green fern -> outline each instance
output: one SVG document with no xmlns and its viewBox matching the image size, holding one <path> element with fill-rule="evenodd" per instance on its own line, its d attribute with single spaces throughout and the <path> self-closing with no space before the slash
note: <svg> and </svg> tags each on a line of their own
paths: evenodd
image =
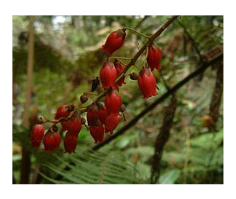
<svg viewBox="0 0 236 199">
<path fill-rule="evenodd" d="M 126 184 L 139 183 L 137 178 L 135 169 L 134 165 L 126 160 L 124 156 L 120 153 L 115 152 L 111 152 L 107 153 L 101 152 L 85 151 L 87 152 L 81 152 L 78 154 L 65 155 L 64 158 L 54 154 L 56 165 L 52 162 L 46 163 L 42 163 L 41 166 L 43 167 L 41 171 L 41 175 L 46 179 L 53 183 L 60 184 L 96 184 Z M 51 176 L 47 175 L 48 171 L 51 171 L 59 176 L 60 176 L 61 180 L 57 180 Z"/>
<path fill-rule="evenodd" d="M 207 175 L 218 176 L 213 173 L 219 173 L 223 172 L 222 168 L 223 162 L 223 148 L 222 144 L 223 140 L 223 128 L 219 132 L 213 133 L 206 133 L 199 136 L 190 140 L 190 146 L 188 158 L 188 164 L 186 168 L 184 168 L 184 164 L 186 151 L 186 146 L 178 152 L 163 152 L 162 165 L 171 164 L 173 168 L 166 167 L 168 169 L 162 168 L 161 175 L 159 179 L 159 183 L 181 183 L 185 182 L 184 177 L 186 172 L 188 174 L 187 183 L 196 183 L 207 182 L 203 180 L 208 180 Z M 216 183 L 217 182 L 221 182 L 222 179 L 217 179 Z M 214 182 L 213 180 L 208 183 Z"/>
</svg>

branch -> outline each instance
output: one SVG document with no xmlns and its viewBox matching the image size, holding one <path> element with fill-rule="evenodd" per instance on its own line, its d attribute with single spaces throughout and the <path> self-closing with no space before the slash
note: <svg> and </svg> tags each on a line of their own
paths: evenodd
<svg viewBox="0 0 236 199">
<path fill-rule="evenodd" d="M 185 78 L 164 94 L 140 113 L 135 117 L 128 123 L 124 126 L 116 133 L 107 139 L 103 142 L 94 146 L 92 149 L 93 150 L 97 150 L 109 143 L 113 140 L 119 136 L 123 134 L 134 125 L 138 122 L 138 120 L 158 105 L 184 85 L 189 81 L 198 75 L 204 72 L 208 67 L 217 62 L 222 60 L 223 58 L 223 54 L 221 54 L 219 55 L 209 62 L 205 63 L 203 63 L 201 67 L 200 67 Z"/>
<path fill-rule="evenodd" d="M 149 44 L 151 44 L 156 38 L 160 36 L 163 31 L 179 16 L 172 16 L 161 28 L 157 30 L 157 32 L 153 34 L 145 44 L 139 50 L 133 57 L 130 61 L 126 66 L 123 72 L 117 77 L 116 82 L 117 83 L 126 73 L 132 65 L 134 65 L 137 60 L 144 51 L 145 51 Z M 110 90 L 111 89 L 107 89 L 107 90 L 100 94 L 96 100 L 95 99 L 95 103 L 99 102 Z"/>
</svg>

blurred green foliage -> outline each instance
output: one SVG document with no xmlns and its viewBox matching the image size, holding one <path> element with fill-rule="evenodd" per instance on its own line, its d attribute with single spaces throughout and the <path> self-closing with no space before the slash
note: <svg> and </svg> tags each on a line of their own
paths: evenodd
<svg viewBox="0 0 236 199">
<path fill-rule="evenodd" d="M 150 160 L 155 152 L 153 146 L 162 123 L 163 115 L 165 108 L 169 103 L 168 99 L 158 106 L 143 118 L 125 134 L 95 153 L 89 150 L 94 144 L 89 132 L 84 127 L 80 133 L 76 153 L 71 155 L 65 154 L 62 143 L 60 150 L 52 153 L 44 153 L 42 145 L 40 150 L 31 149 L 29 141 L 29 130 L 22 128 L 22 117 L 24 110 L 25 98 L 28 39 L 28 16 L 13 16 L 13 152 L 13 173 L 16 183 L 19 183 L 20 175 L 21 147 L 25 145 L 31 154 L 31 177 L 37 164 L 41 165 L 40 172 L 43 177 L 40 183 L 150 183 L 151 169 Z M 133 28 L 147 35 L 151 35 L 167 20 L 168 16 L 36 16 L 34 24 L 35 28 L 35 48 L 34 71 L 32 93 L 31 112 L 36 107 L 38 114 L 52 120 L 56 111 L 62 103 L 66 104 L 73 103 L 78 104 L 80 95 L 84 92 L 90 90 L 92 79 L 98 76 L 100 68 L 107 56 L 100 49 L 108 34 L 120 27 L 128 27 Z M 203 127 L 201 121 L 202 116 L 208 113 L 215 80 L 215 73 L 212 69 L 208 69 L 200 80 L 191 81 L 177 92 L 178 106 L 175 116 L 170 139 L 164 149 L 161 164 L 161 174 L 158 183 L 164 184 L 183 183 L 223 183 L 223 101 L 220 111 L 220 116 L 217 124 L 218 132 L 209 132 L 207 128 Z M 183 28 L 177 23 L 173 23 L 155 42 L 162 50 L 162 66 L 161 73 L 167 84 L 171 87 L 197 67 L 199 58 L 193 46 L 193 42 L 187 38 Z M 179 20 L 186 28 L 193 38 L 202 54 L 206 52 L 216 45 L 223 45 L 223 16 L 181 16 Z M 151 103 L 156 100 L 158 96 L 143 100 L 136 82 L 126 78 L 126 85 L 120 89 L 123 103 L 126 104 L 126 112 L 127 122 L 121 121 L 118 129 L 124 125 Z M 114 56 L 132 57 L 147 39 L 128 31 L 126 41 L 123 47 Z M 159 73 L 155 71 L 160 96 L 167 90 Z M 140 69 L 145 63 L 145 52 L 138 60 L 136 64 Z M 190 148 L 187 144 L 186 131 L 190 137 Z M 133 67 L 127 72 L 138 71 L 137 67 Z M 96 98 L 92 97 L 85 105 L 89 104 Z M 98 91 L 103 89 L 98 87 Z"/>
</svg>

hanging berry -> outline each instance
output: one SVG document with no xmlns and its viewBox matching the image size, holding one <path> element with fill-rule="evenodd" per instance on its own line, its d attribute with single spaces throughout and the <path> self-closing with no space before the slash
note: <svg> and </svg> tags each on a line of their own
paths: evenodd
<svg viewBox="0 0 236 199">
<path fill-rule="evenodd" d="M 59 132 L 55 132 L 57 133 L 54 133 L 55 144 L 55 148 L 53 149 L 59 149 L 61 141 L 61 136 Z"/>
<path fill-rule="evenodd" d="M 98 110 L 99 118 L 100 122 L 103 124 L 105 124 L 106 119 L 108 115 L 109 114 L 107 109 L 105 105 L 102 103 L 98 103 L 98 107 L 99 111 Z"/>
<path fill-rule="evenodd" d="M 48 131 L 47 131 L 43 139 L 43 142 L 45 147 L 45 151 L 50 152 L 48 151 L 52 151 L 58 147 L 58 142 L 60 145 L 59 141 L 59 137 L 58 134 L 61 135 L 58 133 L 53 132 L 50 130 Z"/>
<path fill-rule="evenodd" d="M 115 67 L 113 63 L 109 60 L 105 62 L 100 71 L 100 79 L 104 89 L 105 90 L 111 87 L 114 88 L 115 88 L 115 83 L 117 76 L 117 72 Z"/>
<path fill-rule="evenodd" d="M 125 67 L 121 62 L 116 59 L 114 63 L 117 73 L 117 77 L 119 75 L 124 71 Z M 117 84 L 120 88 L 122 85 L 123 84 L 125 84 L 125 76 L 123 76 L 117 83 Z"/>
<path fill-rule="evenodd" d="M 112 114 L 108 116 L 105 123 L 105 130 L 106 134 L 108 132 L 110 132 L 111 136 L 112 135 L 114 130 L 118 125 L 120 121 L 121 117 L 118 113 L 118 115 Z"/>
<path fill-rule="evenodd" d="M 106 95 L 105 100 L 105 104 L 109 113 L 112 114 L 116 114 L 116 116 L 119 112 L 121 107 L 121 104 L 122 100 L 120 95 L 118 91 L 116 90 L 112 90 Z"/>
<path fill-rule="evenodd" d="M 102 47 L 102 49 L 108 53 L 108 55 L 111 55 L 123 45 L 126 35 L 126 29 L 124 28 L 122 29 L 118 29 L 118 30 L 111 33 L 110 34 L 107 39 L 105 43 Z"/>
<path fill-rule="evenodd" d="M 71 133 L 67 132 L 65 137 L 64 140 L 64 144 L 65 152 L 70 153 L 74 153 L 77 145 L 77 141 L 78 137 L 70 134 Z"/>
<path fill-rule="evenodd" d="M 147 62 L 152 71 L 153 71 L 155 67 L 157 71 L 158 70 L 159 70 L 161 66 L 160 64 L 161 60 L 161 51 L 157 46 L 156 49 L 153 45 L 149 45 L 148 48 Z"/>
<path fill-rule="evenodd" d="M 69 116 L 71 111 L 73 110 L 73 107 L 70 105 L 61 105 L 58 109 L 55 116 L 55 119 L 59 119 L 60 118 L 65 117 L 65 118 Z M 66 121 L 62 121 L 60 122 L 63 128 L 63 130 L 67 130 L 68 128 L 68 122 Z"/>
<path fill-rule="evenodd" d="M 70 121 L 69 119 L 68 126 L 68 133 L 69 131 L 71 135 L 79 136 L 78 135 L 81 129 L 81 121 L 80 117 L 76 116 L 78 115 L 76 113 L 75 115 Z"/>
<path fill-rule="evenodd" d="M 138 84 L 141 91 L 143 95 L 143 98 L 149 98 L 149 97 L 157 95 L 156 88 L 156 80 L 154 76 L 149 67 L 143 67 L 139 74 L 138 80 Z"/>
<path fill-rule="evenodd" d="M 100 122 L 100 124 L 92 126 L 90 126 L 90 133 L 93 138 L 94 138 L 96 144 L 98 142 L 103 142 L 104 138 L 104 128 L 102 124 Z"/>
<path fill-rule="evenodd" d="M 31 138 L 31 143 L 32 147 L 37 148 L 39 148 L 41 142 L 43 138 L 45 129 L 44 130 L 44 126 L 40 124 L 36 124 L 38 125 L 35 125 L 31 133 L 30 140 Z"/>
<path fill-rule="evenodd" d="M 98 110 L 98 106 L 94 103 L 92 103 L 89 107 L 88 105 L 87 112 L 87 119 L 88 125 L 92 125 L 96 124 L 99 118 Z"/>
</svg>

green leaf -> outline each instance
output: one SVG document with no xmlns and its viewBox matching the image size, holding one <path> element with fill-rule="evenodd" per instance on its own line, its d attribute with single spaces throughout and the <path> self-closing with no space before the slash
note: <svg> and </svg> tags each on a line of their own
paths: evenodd
<svg viewBox="0 0 236 199">
<path fill-rule="evenodd" d="M 162 184 L 174 184 L 179 177 L 181 172 L 179 171 L 181 170 L 175 169 L 173 170 L 168 170 L 161 175 L 159 179 L 159 183 Z"/>
</svg>

